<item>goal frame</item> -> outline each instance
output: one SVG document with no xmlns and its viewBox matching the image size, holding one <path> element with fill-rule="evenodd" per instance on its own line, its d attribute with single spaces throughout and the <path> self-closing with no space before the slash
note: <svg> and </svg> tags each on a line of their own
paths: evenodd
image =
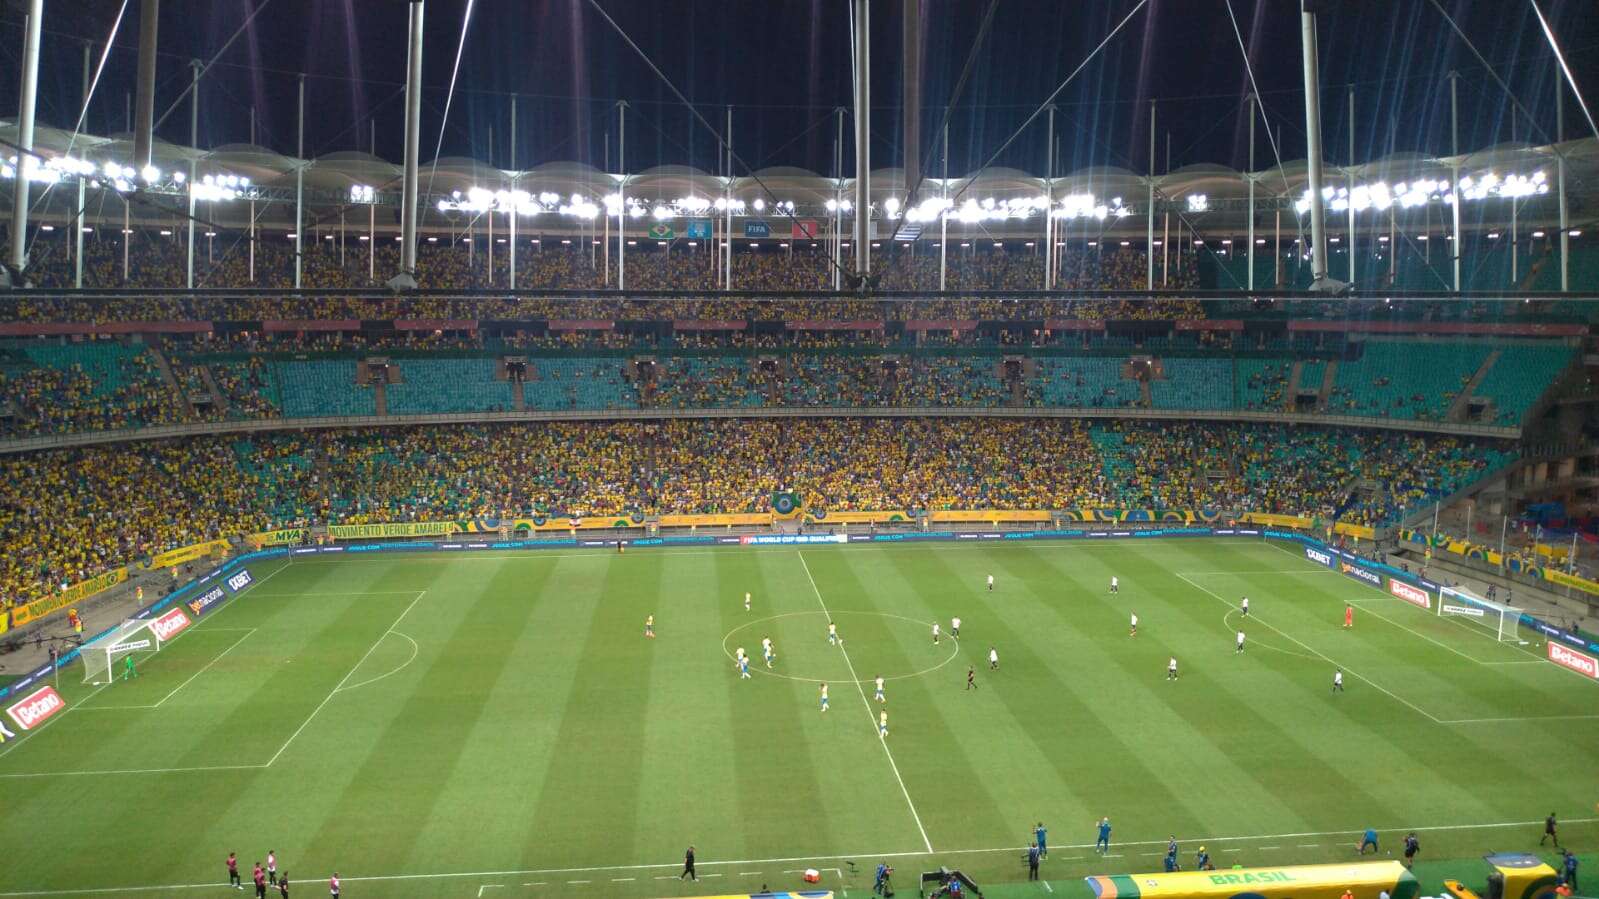
<svg viewBox="0 0 1599 899">
<path fill-rule="evenodd" d="M 1522 609 L 1476 596 L 1458 588 L 1444 587 L 1440 590 L 1436 613 L 1440 617 L 1466 617 L 1480 619 L 1485 631 L 1490 631 L 1496 642 L 1523 643 L 1519 631 L 1520 619 L 1523 613 Z"/>
<path fill-rule="evenodd" d="M 84 682 L 99 685 L 108 685 L 115 682 L 114 667 L 117 660 L 125 656 L 142 652 L 160 652 L 165 642 L 153 626 L 155 618 L 125 620 L 114 629 L 98 637 L 81 647 L 80 656 L 84 662 Z"/>
</svg>

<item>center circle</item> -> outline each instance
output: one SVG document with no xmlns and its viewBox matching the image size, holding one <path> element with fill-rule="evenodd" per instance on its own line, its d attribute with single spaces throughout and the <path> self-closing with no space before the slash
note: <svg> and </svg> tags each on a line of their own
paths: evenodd
<svg viewBox="0 0 1599 899">
<path fill-rule="evenodd" d="M 870 617 L 888 619 L 898 625 L 915 625 L 924 639 L 930 639 L 932 623 L 892 613 L 872 611 L 842 611 L 826 612 L 817 610 L 784 613 L 762 617 L 736 626 L 724 635 L 723 650 L 728 659 L 737 662 L 733 646 L 735 636 L 761 624 L 799 617 L 816 617 L 824 622 L 818 626 L 818 634 L 825 634 L 825 622 L 830 620 L 840 624 L 840 639 L 847 637 L 849 629 L 842 624 L 851 617 Z M 815 683 L 841 683 L 872 684 L 874 679 L 822 678 L 801 676 L 767 669 L 762 665 L 760 656 L 751 655 L 750 672 L 795 681 Z M 942 660 L 915 671 L 884 676 L 884 681 L 891 681 L 921 677 L 932 673 L 946 666 L 958 656 L 959 640 L 946 634 L 942 642 L 949 643 L 949 653 Z M 756 651 L 760 648 L 757 640 Z"/>
</svg>

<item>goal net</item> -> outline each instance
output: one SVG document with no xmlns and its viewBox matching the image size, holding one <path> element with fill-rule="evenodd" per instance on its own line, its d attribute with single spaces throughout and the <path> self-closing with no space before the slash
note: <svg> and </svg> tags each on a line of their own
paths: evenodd
<svg viewBox="0 0 1599 899">
<path fill-rule="evenodd" d="M 153 620 L 127 620 L 116 628 L 81 646 L 80 656 L 84 663 L 84 682 L 99 684 L 110 683 L 115 677 L 114 665 L 120 663 L 127 656 L 160 651 L 163 642 L 156 629 L 151 627 Z"/>
<path fill-rule="evenodd" d="M 1437 614 L 1441 617 L 1451 617 L 1480 629 L 1487 635 L 1501 642 L 1523 643 L 1519 633 L 1519 624 L 1522 613 L 1521 609 L 1476 596 L 1458 588 L 1442 588 L 1437 606 Z"/>
</svg>

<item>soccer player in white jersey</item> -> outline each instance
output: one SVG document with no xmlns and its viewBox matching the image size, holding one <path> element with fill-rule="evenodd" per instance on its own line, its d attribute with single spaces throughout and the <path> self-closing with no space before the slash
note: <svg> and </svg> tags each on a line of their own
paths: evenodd
<svg viewBox="0 0 1599 899">
<path fill-rule="evenodd" d="M 938 644 L 940 640 L 940 624 L 935 621 L 932 625 L 932 640 L 934 644 Z"/>
<path fill-rule="evenodd" d="M 1119 590 L 1119 579 L 1115 576 L 1111 577 L 1109 591 L 1112 594 L 1117 594 Z"/>
<path fill-rule="evenodd" d="M 747 612 L 751 610 L 751 594 L 747 591 L 744 597 L 744 607 Z"/>
<path fill-rule="evenodd" d="M 1344 690 L 1342 670 L 1335 670 L 1332 689 L 1335 692 L 1343 692 Z"/>
<path fill-rule="evenodd" d="M 1136 636 L 1138 621 L 1138 617 L 1135 611 L 1130 616 L 1130 636 Z"/>
<path fill-rule="evenodd" d="M 958 639 L 960 635 L 960 631 L 961 621 L 960 617 L 956 616 L 952 618 L 950 632 L 952 637 Z"/>
<path fill-rule="evenodd" d="M 1244 651 L 1245 641 L 1245 633 L 1240 629 L 1236 634 L 1235 653 L 1241 653 Z"/>
<path fill-rule="evenodd" d="M 875 700 L 881 703 L 886 702 L 884 689 L 885 683 L 885 679 L 880 675 L 875 678 Z"/>
<path fill-rule="evenodd" d="M 1169 660 L 1167 671 L 1167 680 L 1173 680 L 1178 679 L 1178 663 L 1173 655 Z"/>
<path fill-rule="evenodd" d="M 997 670 L 999 665 L 997 651 L 998 650 L 991 646 L 988 656 L 991 670 Z"/>
<path fill-rule="evenodd" d="M 1243 596 L 1241 600 L 1241 614 L 1247 617 L 1249 614 L 1250 602 L 1248 596 Z"/>
<path fill-rule="evenodd" d="M 767 669 L 772 668 L 775 657 L 772 640 L 768 637 L 763 637 L 762 641 L 763 651 L 763 656 Z"/>
<path fill-rule="evenodd" d="M 830 621 L 828 624 L 828 641 L 829 645 L 836 645 L 838 641 L 837 632 L 835 623 Z"/>
<path fill-rule="evenodd" d="M 987 577 L 987 590 L 992 593 L 994 586 L 994 576 L 990 573 Z"/>
</svg>

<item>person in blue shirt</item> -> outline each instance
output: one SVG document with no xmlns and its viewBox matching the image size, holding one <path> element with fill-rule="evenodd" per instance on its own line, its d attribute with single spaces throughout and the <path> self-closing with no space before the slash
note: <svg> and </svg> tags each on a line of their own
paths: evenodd
<svg viewBox="0 0 1599 899">
<path fill-rule="evenodd" d="M 1169 873 L 1179 871 L 1177 859 L 1178 851 L 1178 845 L 1173 834 L 1169 840 L 1164 861 L 1165 871 Z"/>
<path fill-rule="evenodd" d="M 1214 866 L 1206 848 L 1201 846 L 1196 855 L 1196 870 L 1214 870 Z"/>
<path fill-rule="evenodd" d="M 1564 882 L 1574 893 L 1578 891 L 1578 857 L 1566 848 L 1564 858 Z"/>
<path fill-rule="evenodd" d="M 1040 858 L 1047 858 L 1048 853 L 1047 846 L 1047 830 L 1042 822 L 1039 822 L 1034 830 L 1034 834 L 1038 851 Z"/>
<path fill-rule="evenodd" d="M 1110 838 L 1112 827 L 1108 817 L 1102 817 L 1098 824 L 1098 833 L 1095 846 L 1096 850 L 1104 854 L 1108 853 Z"/>
<path fill-rule="evenodd" d="M 1365 831 L 1358 849 L 1359 855 L 1364 855 L 1368 845 L 1374 853 L 1379 851 L 1378 846 L 1378 837 L 1375 829 L 1368 828 Z"/>
<path fill-rule="evenodd" d="M 879 895 L 888 895 L 887 891 L 889 880 L 892 870 L 885 862 L 880 862 L 876 869 L 874 882 L 873 893 Z"/>
</svg>

